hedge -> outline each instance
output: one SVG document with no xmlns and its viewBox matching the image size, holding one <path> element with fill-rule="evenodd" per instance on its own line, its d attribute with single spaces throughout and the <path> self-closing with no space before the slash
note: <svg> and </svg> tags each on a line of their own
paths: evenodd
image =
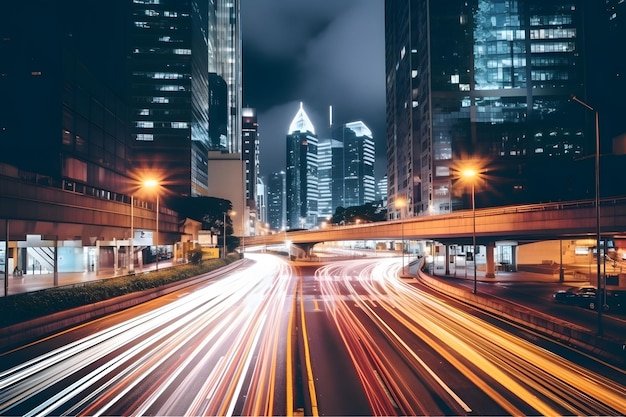
<svg viewBox="0 0 626 417">
<path fill-rule="evenodd" d="M 0 298 L 0 323 L 0 327 L 4 327 L 69 309 L 90 304 L 131 293 L 159 287 L 209 272 L 218 269 L 239 259 L 236 255 L 230 255 L 225 259 L 215 259 L 205 260 L 197 264 L 186 264 L 160 270 L 134 275 L 122 276 L 83 283 L 12 295 Z"/>
</svg>

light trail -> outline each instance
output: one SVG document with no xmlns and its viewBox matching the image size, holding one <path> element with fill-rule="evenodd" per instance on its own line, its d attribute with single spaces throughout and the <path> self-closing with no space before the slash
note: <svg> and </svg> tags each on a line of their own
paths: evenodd
<svg viewBox="0 0 626 417">
<path fill-rule="evenodd" d="M 291 305 L 295 283 L 291 267 L 277 258 L 264 255 L 249 255 L 255 261 L 252 268 L 242 268 L 227 276 L 212 280 L 193 292 L 166 305 L 57 349 L 0 373 L 0 414 L 9 415 L 94 415 L 233 415 L 238 408 L 246 415 L 273 415 L 276 386 L 292 386 L 284 381 L 285 375 L 277 373 L 284 354 L 282 350 L 289 335 L 286 308 Z"/>
<path fill-rule="evenodd" d="M 377 311 L 383 311 L 438 353 L 508 413 L 516 415 L 524 414 L 510 399 L 515 398 L 543 415 L 554 415 L 564 413 L 588 415 L 622 415 L 626 414 L 625 387 L 515 336 L 433 297 L 398 278 L 400 263 L 396 260 L 362 260 L 337 262 L 319 269 L 316 278 L 319 282 L 322 295 L 358 370 L 363 374 L 370 363 L 381 373 L 384 388 L 390 390 L 388 406 L 398 405 L 405 415 L 419 411 L 419 400 L 411 398 L 407 387 L 393 376 L 401 374 L 389 368 L 391 364 L 370 340 L 365 327 L 350 308 L 349 302 L 361 309 L 405 358 L 417 372 L 422 368 L 466 412 L 476 408 L 460 398 L 445 382 L 445 375 L 436 375 L 411 347 L 410 340 L 403 339 Z M 377 402 L 384 402 L 381 387 L 370 384 L 375 379 L 361 378 L 362 385 L 372 400 L 371 408 L 376 412 L 384 412 Z"/>
</svg>

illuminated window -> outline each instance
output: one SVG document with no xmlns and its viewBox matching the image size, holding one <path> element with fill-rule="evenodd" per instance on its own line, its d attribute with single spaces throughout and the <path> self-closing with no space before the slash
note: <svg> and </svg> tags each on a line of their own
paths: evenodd
<svg viewBox="0 0 626 417">
<path fill-rule="evenodd" d="M 176 85 L 160 85 L 162 86 L 158 86 L 157 89 L 159 91 L 183 91 L 185 90 L 184 86 Z"/>
<path fill-rule="evenodd" d="M 153 141 L 153 134 L 137 134 L 136 136 L 136 140 L 141 141 Z"/>
<path fill-rule="evenodd" d="M 151 103 L 165 104 L 169 103 L 169 99 L 165 97 L 152 97 Z"/>
<path fill-rule="evenodd" d="M 183 78 L 183 75 L 178 73 L 166 73 L 156 72 L 158 73 L 153 73 L 150 78 L 157 79 L 179 79 Z"/>
<path fill-rule="evenodd" d="M 189 123 L 185 122 L 171 122 L 171 127 L 177 129 L 185 129 L 189 127 Z"/>
<path fill-rule="evenodd" d="M 154 127 L 154 123 L 151 121 L 137 121 L 136 123 L 136 127 L 139 128 L 152 128 Z"/>
<path fill-rule="evenodd" d="M 191 50 L 189 49 L 174 49 L 174 54 L 181 55 L 191 55 Z"/>
</svg>

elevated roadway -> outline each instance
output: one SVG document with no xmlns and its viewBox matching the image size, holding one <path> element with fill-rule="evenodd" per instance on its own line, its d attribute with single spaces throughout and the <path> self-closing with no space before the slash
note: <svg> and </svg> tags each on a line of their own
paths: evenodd
<svg viewBox="0 0 626 417">
<path fill-rule="evenodd" d="M 485 244 L 498 240 L 537 241 L 564 238 L 591 238 L 596 236 L 596 208 L 593 200 L 509 206 L 459 211 L 448 214 L 408 218 L 403 220 L 328 227 L 317 230 L 298 230 L 245 238 L 246 245 L 270 245 L 282 243 L 286 240 L 305 248 L 321 242 L 356 240 L 366 240 L 405 239 L 432 240 L 470 244 L 475 231 L 478 244 Z M 601 200 L 600 208 L 600 230 L 603 236 L 626 237 L 626 197 Z"/>
</svg>

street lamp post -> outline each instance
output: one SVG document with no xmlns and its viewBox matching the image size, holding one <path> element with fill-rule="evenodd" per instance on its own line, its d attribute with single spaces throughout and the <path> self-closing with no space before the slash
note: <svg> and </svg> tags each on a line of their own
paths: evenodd
<svg viewBox="0 0 626 417">
<path fill-rule="evenodd" d="M 598 289 L 596 301 L 598 313 L 598 332 L 601 336 L 603 332 L 602 317 L 604 305 L 603 290 L 604 292 L 604 283 L 601 274 L 601 262 L 600 260 L 601 252 L 600 207 L 600 201 L 599 197 L 600 193 L 600 148 L 599 125 L 599 112 L 585 102 L 579 99 L 575 96 L 572 96 L 572 99 L 595 114 L 595 187 L 596 243 L 596 248 Z"/>
<path fill-rule="evenodd" d="M 156 269 L 158 272 L 159 266 L 159 194 L 157 190 L 156 205 Z"/>
<path fill-rule="evenodd" d="M 400 209 L 401 231 L 401 246 L 402 262 L 402 266 L 401 273 L 404 274 L 404 269 L 405 265 L 404 258 L 404 219 L 402 214 L 404 209 L 407 205 L 407 201 L 403 198 L 399 198 L 396 202 L 396 208 Z"/>
<path fill-rule="evenodd" d="M 160 185 L 159 181 L 155 180 L 147 180 L 142 184 L 149 188 L 156 188 L 156 216 L 155 235 L 156 257 L 156 269 L 158 272 L 159 266 L 159 193 L 158 186 Z"/>
<path fill-rule="evenodd" d="M 476 294 L 477 292 L 477 275 L 476 238 L 476 221 L 475 198 L 475 177 L 477 176 L 477 172 L 471 169 L 467 169 L 463 171 L 463 176 L 471 180 L 472 186 L 472 209 L 473 231 L 472 235 L 473 249 L 473 293 Z"/>
<path fill-rule="evenodd" d="M 129 272 L 130 274 L 134 273 L 134 195 L 131 195 L 131 206 L 130 210 L 131 214 L 130 234 L 129 245 Z"/>
</svg>

